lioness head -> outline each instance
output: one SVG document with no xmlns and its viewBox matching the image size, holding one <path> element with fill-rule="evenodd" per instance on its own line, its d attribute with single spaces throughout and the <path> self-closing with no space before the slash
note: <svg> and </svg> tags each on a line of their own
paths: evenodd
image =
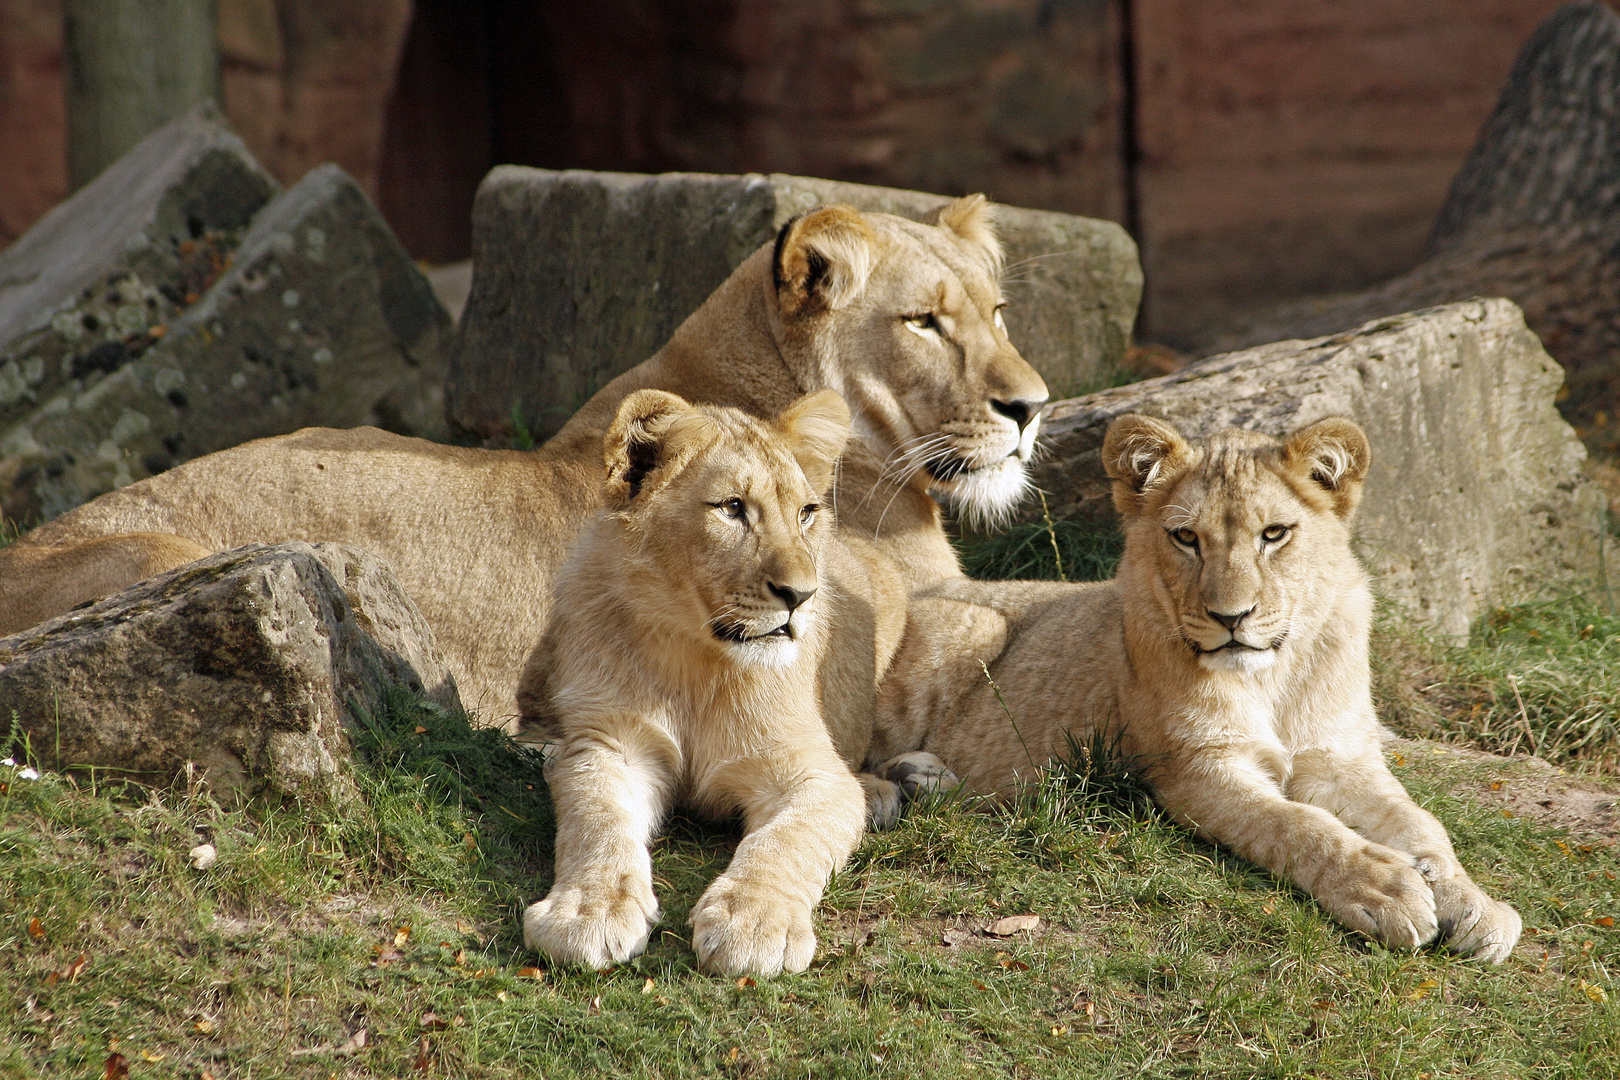
<svg viewBox="0 0 1620 1080">
<path fill-rule="evenodd" d="M 849 411 L 834 391 L 820 391 L 804 396 L 773 420 L 761 421 L 731 407 L 695 406 L 668 392 L 641 389 L 625 398 L 605 438 L 605 503 L 623 538 L 629 587 L 645 594 L 647 616 L 678 641 L 698 639 L 745 662 L 787 665 L 798 656 L 798 645 L 815 627 L 819 554 L 833 533 L 832 513 L 822 504 L 849 433 Z"/>
<path fill-rule="evenodd" d="M 773 316 L 785 359 L 802 386 L 833 388 L 849 403 L 854 429 L 889 485 L 922 484 L 975 518 L 1002 518 L 1027 490 L 1026 467 L 1033 451 L 1048 388 L 1009 341 L 1000 311 L 1006 304 L 1000 288 L 1001 250 L 993 230 L 992 206 L 976 194 L 945 205 L 924 223 L 885 214 L 863 214 L 843 205 L 822 206 L 790 221 L 779 232 L 772 255 Z"/>
<path fill-rule="evenodd" d="M 1205 669 L 1256 673 L 1268 668 L 1295 643 L 1310 640 L 1348 585 L 1364 594 L 1366 577 L 1349 548 L 1349 525 L 1371 457 L 1365 434 L 1353 421 L 1333 417 L 1303 428 L 1281 441 L 1251 432 L 1228 430 L 1205 440 L 1186 441 L 1170 424 L 1134 414 L 1115 420 L 1105 435 L 1102 460 L 1113 483 L 1113 500 L 1124 520 L 1126 552 L 1119 571 L 1133 603 L 1150 605 L 1164 632 L 1177 638 Z"/>
</svg>

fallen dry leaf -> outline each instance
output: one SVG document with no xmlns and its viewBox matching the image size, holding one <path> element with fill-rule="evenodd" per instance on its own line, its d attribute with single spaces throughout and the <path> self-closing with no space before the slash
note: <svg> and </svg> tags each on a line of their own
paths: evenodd
<svg viewBox="0 0 1620 1080">
<path fill-rule="evenodd" d="M 944 930 L 941 935 L 941 942 L 946 947 L 954 947 L 974 936 L 968 930 L 952 928 Z"/>
<path fill-rule="evenodd" d="M 213 1033 L 216 1029 L 214 1023 L 206 1018 L 195 1022 L 194 1029 L 198 1034 L 208 1035 Z"/>
<path fill-rule="evenodd" d="M 122 1054 L 115 1052 L 109 1055 L 104 1064 L 104 1080 L 127 1080 L 129 1073 L 128 1060 Z"/>
<path fill-rule="evenodd" d="M 393 944 L 395 948 L 403 948 L 409 940 L 412 931 L 410 926 L 406 925 L 398 928 L 393 938 Z"/>
<path fill-rule="evenodd" d="M 647 978 L 641 990 L 642 995 L 647 995 L 652 993 L 654 989 L 655 983 L 652 978 Z"/>
<path fill-rule="evenodd" d="M 375 946 L 373 950 L 375 957 L 372 967 L 381 967 L 404 959 L 404 954 L 397 949 L 390 946 Z"/>
<path fill-rule="evenodd" d="M 188 860 L 193 868 L 201 871 L 209 869 L 217 860 L 217 851 L 213 844 L 205 843 L 193 847 L 188 854 Z"/>
<path fill-rule="evenodd" d="M 1016 959 L 1006 952 L 997 952 L 994 958 L 998 966 L 1008 970 L 1023 971 L 1031 970 L 1027 963 Z"/>
<path fill-rule="evenodd" d="M 1421 1000 L 1427 997 L 1433 990 L 1438 988 L 1439 984 L 1436 980 L 1430 979 L 1425 979 L 1419 983 L 1415 989 L 1407 995 L 1411 1000 Z"/>
<path fill-rule="evenodd" d="M 1607 994 L 1605 990 L 1600 984 L 1589 983 L 1582 979 L 1580 986 L 1592 1002 L 1599 1004 L 1607 1002 Z"/>
<path fill-rule="evenodd" d="M 751 988 L 757 985 L 755 981 L 751 977 L 743 976 L 736 979 L 736 985 L 740 988 Z"/>
<path fill-rule="evenodd" d="M 992 936 L 1003 937 L 1008 937 L 1022 931 L 1033 931 L 1041 925 L 1041 919 L 1034 915 L 1017 915 L 1004 917 L 989 924 L 984 928 L 984 932 Z"/>
<path fill-rule="evenodd" d="M 522 967 L 517 972 L 516 978 L 525 978 L 540 979 L 544 977 L 544 971 L 536 967 Z"/>
<path fill-rule="evenodd" d="M 155 1053 L 143 1049 L 140 1053 L 141 1058 L 148 1063 L 157 1063 L 162 1061 L 167 1055 L 161 1052 Z"/>
<path fill-rule="evenodd" d="M 448 1023 L 435 1013 L 431 1011 L 422 1015 L 419 1022 L 421 1027 L 430 1030 L 443 1030 L 448 1027 Z"/>
<path fill-rule="evenodd" d="M 43 940 L 45 933 L 41 922 L 39 918 L 36 916 L 31 918 L 28 924 L 27 929 L 28 936 L 34 941 L 38 942 Z"/>
<path fill-rule="evenodd" d="M 596 995 L 590 999 L 587 1008 L 587 1016 L 593 1016 L 599 1015 L 601 1011 L 602 999 L 601 995 Z"/>
<path fill-rule="evenodd" d="M 425 1073 L 431 1069 L 432 1061 L 430 1040 L 425 1036 L 420 1040 L 416 1057 L 412 1066 L 418 1071 Z"/>
<path fill-rule="evenodd" d="M 1599 926 L 1606 927 L 1611 927 L 1615 925 L 1615 919 L 1611 916 L 1602 916 L 1595 919 L 1594 923 Z"/>
</svg>

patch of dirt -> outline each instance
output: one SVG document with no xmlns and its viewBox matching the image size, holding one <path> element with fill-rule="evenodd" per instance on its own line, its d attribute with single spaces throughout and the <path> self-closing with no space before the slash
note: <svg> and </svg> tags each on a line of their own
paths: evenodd
<svg viewBox="0 0 1620 1080">
<path fill-rule="evenodd" d="M 1529 755 L 1500 756 L 1465 747 L 1426 740 L 1396 738 L 1386 744 L 1386 753 L 1398 754 L 1414 762 L 1440 764 L 1453 782 L 1453 791 L 1549 827 L 1568 831 L 1574 836 L 1612 846 L 1620 841 L 1620 780 L 1573 776 L 1548 762 Z"/>
</svg>

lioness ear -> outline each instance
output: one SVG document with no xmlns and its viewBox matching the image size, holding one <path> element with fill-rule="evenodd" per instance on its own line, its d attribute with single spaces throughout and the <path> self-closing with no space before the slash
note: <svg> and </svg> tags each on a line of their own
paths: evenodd
<svg viewBox="0 0 1620 1080">
<path fill-rule="evenodd" d="M 1363 430 L 1353 421 L 1344 417 L 1330 417 L 1295 432 L 1284 442 L 1284 455 L 1289 468 L 1307 476 L 1332 496 L 1335 513 L 1346 519 L 1359 505 L 1363 480 L 1370 465 L 1370 446 Z"/>
<path fill-rule="evenodd" d="M 851 420 L 847 405 L 839 394 L 831 390 L 822 390 L 801 397 L 776 418 L 775 425 L 782 433 L 807 480 L 818 495 L 825 494 L 832 482 L 836 464 L 848 441 Z"/>
<path fill-rule="evenodd" d="M 1107 473 L 1113 481 L 1113 502 L 1120 515 L 1130 516 L 1140 511 L 1145 494 L 1191 457 L 1191 449 L 1177 430 L 1168 423 L 1143 415 L 1129 414 L 1115 419 L 1107 429 L 1102 450 L 1102 462 Z"/>
<path fill-rule="evenodd" d="M 971 194 L 945 204 L 934 211 L 925 219 L 953 233 L 960 239 L 982 250 L 990 273 L 998 276 L 1003 262 L 1003 250 L 995 229 L 995 206 L 983 194 Z"/>
<path fill-rule="evenodd" d="M 773 282 L 784 314 L 790 317 L 840 308 L 864 290 L 875 260 L 873 235 L 858 211 L 841 203 L 820 207 L 787 221 L 777 235 L 773 257 Z"/>
<path fill-rule="evenodd" d="M 669 448 L 666 443 L 676 421 L 695 414 L 693 407 L 679 396 L 659 390 L 644 389 L 633 392 L 625 398 L 604 438 L 605 496 L 609 505 L 621 505 L 630 501 L 639 493 L 647 476 L 667 461 Z"/>
</svg>

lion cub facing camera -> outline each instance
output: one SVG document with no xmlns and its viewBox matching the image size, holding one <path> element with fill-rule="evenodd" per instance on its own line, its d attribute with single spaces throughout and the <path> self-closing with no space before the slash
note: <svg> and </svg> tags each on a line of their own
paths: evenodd
<svg viewBox="0 0 1620 1080">
<path fill-rule="evenodd" d="M 674 801 L 716 815 L 741 810 L 747 831 L 730 865 L 699 899 L 690 918 L 701 968 L 726 974 L 804 971 L 815 953 L 811 916 L 829 877 L 858 844 L 869 807 L 880 825 L 898 808 L 898 788 L 887 781 L 854 775 L 870 746 L 874 690 L 904 630 L 904 586 L 894 564 L 859 541 L 837 539 L 825 497 L 849 434 L 850 414 L 838 394 L 826 390 L 803 397 L 768 422 L 731 408 L 696 406 L 663 391 L 641 390 L 627 396 L 605 438 L 605 509 L 581 537 L 556 585 L 551 623 L 524 669 L 518 693 L 524 736 L 550 743 L 546 769 L 557 820 L 555 886 L 523 918 L 526 944 L 555 960 L 606 967 L 642 952 L 658 913 L 647 843 Z"/>
</svg>

